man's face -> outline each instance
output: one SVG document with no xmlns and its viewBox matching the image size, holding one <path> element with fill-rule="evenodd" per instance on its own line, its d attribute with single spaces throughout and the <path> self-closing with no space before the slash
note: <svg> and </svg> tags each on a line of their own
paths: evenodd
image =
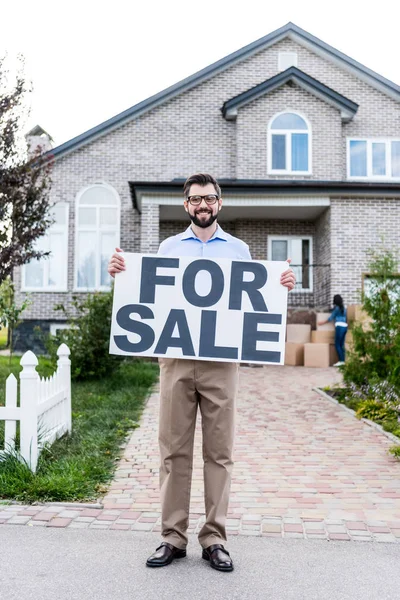
<svg viewBox="0 0 400 600">
<path fill-rule="evenodd" d="M 190 202 L 184 201 L 184 205 L 185 209 L 188 213 L 191 220 L 194 224 L 202 228 L 207 228 L 216 220 L 222 204 L 222 199 L 220 198 L 212 205 L 208 205 L 204 199 L 202 199 L 201 204 L 197 206 L 193 206 Z M 218 195 L 213 184 L 209 183 L 205 186 L 201 186 L 198 184 L 192 184 L 190 188 L 189 197 L 197 195 L 203 196 L 211 194 Z"/>
</svg>

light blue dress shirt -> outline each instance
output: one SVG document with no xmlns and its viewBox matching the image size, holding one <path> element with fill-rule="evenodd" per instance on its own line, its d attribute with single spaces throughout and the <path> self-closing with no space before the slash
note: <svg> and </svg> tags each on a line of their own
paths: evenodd
<svg viewBox="0 0 400 600">
<path fill-rule="evenodd" d="M 163 256 L 180 257 L 186 256 L 191 257 L 226 258 L 247 260 L 251 260 L 251 256 L 248 245 L 241 240 L 223 231 L 221 227 L 217 224 L 217 228 L 213 236 L 206 242 L 201 241 L 193 232 L 191 225 L 182 233 L 168 238 L 161 243 L 157 254 Z"/>
</svg>

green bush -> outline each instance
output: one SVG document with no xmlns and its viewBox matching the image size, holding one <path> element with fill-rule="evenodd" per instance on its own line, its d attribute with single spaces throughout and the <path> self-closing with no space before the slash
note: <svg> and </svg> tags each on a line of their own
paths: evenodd
<svg viewBox="0 0 400 600">
<path fill-rule="evenodd" d="M 391 386 L 400 393 L 400 278 L 398 270 L 398 262 L 394 254 L 384 249 L 379 252 L 370 252 L 369 272 L 373 274 L 368 294 L 362 294 L 362 308 L 373 321 L 366 327 L 356 323 L 352 329 L 354 343 L 353 348 L 347 355 L 346 362 L 341 369 L 346 383 L 361 386 L 376 382 L 385 382 Z"/>
<path fill-rule="evenodd" d="M 400 459 L 400 445 L 398 446 L 394 446 L 389 449 L 389 452 L 395 456 L 395 457 Z"/>
<path fill-rule="evenodd" d="M 359 418 L 365 418 L 376 422 L 381 423 L 386 420 L 391 420 L 396 419 L 397 415 L 396 411 L 388 407 L 383 403 L 375 400 L 369 399 L 360 403 L 357 410 L 356 415 Z"/>
<path fill-rule="evenodd" d="M 66 317 L 69 328 L 58 332 L 56 336 L 49 336 L 46 345 L 50 355 L 55 361 L 57 349 L 62 342 L 66 343 L 71 351 L 71 377 L 76 380 L 99 378 L 109 375 L 118 368 L 122 361 L 121 357 L 109 354 L 109 346 L 113 295 L 112 291 L 108 292 L 98 292 L 88 295 L 82 302 L 74 295 L 72 304 L 73 304 L 75 316 L 71 316 L 62 304 L 55 307 L 55 309 L 63 312 Z"/>
</svg>

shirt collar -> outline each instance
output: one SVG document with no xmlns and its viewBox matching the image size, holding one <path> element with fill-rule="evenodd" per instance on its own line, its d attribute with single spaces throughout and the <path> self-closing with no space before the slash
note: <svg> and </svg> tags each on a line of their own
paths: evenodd
<svg viewBox="0 0 400 600">
<path fill-rule="evenodd" d="M 208 242 L 209 241 L 216 239 L 220 239 L 224 241 L 228 241 L 228 236 L 224 231 L 218 224 L 215 232 Z M 181 240 L 193 239 L 198 240 L 200 239 L 194 234 L 194 233 L 190 225 L 183 234 Z"/>
</svg>

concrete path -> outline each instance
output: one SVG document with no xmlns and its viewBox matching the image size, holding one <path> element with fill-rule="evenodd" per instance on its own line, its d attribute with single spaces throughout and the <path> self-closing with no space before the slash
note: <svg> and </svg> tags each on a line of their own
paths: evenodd
<svg viewBox="0 0 400 600">
<path fill-rule="evenodd" d="M 236 568 L 232 573 L 215 572 L 200 556 L 200 547 L 193 537 L 189 540 L 188 556 L 163 569 L 148 569 L 144 564 L 146 559 L 154 550 L 159 540 L 158 535 L 131 532 L 80 530 L 67 529 L 59 531 L 47 528 L 2 527 L 0 531 L 2 552 L 0 575 L 0 597 L 5 600 L 162 600 L 170 599 L 195 600 L 398 600 L 400 585 L 400 544 L 344 544 L 340 542 L 254 538 L 239 536 L 231 540 L 229 546 Z"/>
<path fill-rule="evenodd" d="M 400 462 L 386 452 L 394 443 L 377 430 L 358 420 L 342 407 L 333 404 L 313 391 L 314 387 L 329 385 L 340 380 L 340 374 L 334 368 L 324 369 L 267 366 L 262 368 L 242 367 L 239 393 L 235 464 L 228 525 L 230 535 L 347 540 L 400 542 Z M 119 529 L 160 532 L 160 508 L 158 488 L 158 454 L 157 439 L 158 396 L 156 391 L 149 399 L 139 428 L 132 434 L 109 491 L 99 507 L 56 505 L 26 507 L 18 506 L 0 507 L 0 523 L 73 528 Z M 201 439 L 197 428 L 191 505 L 190 532 L 196 534 L 204 520 L 201 448 Z"/>
</svg>

